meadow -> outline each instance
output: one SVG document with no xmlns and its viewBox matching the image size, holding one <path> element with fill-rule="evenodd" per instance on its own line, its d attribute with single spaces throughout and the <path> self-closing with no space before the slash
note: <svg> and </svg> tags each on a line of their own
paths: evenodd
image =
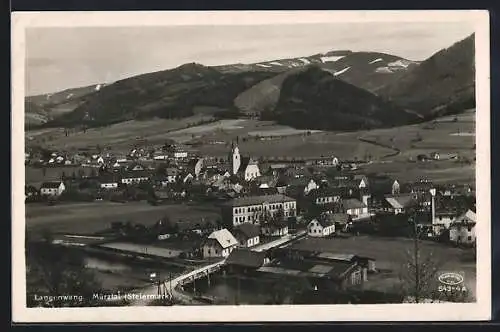
<svg viewBox="0 0 500 332">
<path fill-rule="evenodd" d="M 51 232 L 77 234 L 91 234 L 105 229 L 110 227 L 111 223 L 117 221 L 138 223 L 148 226 L 152 226 L 162 217 L 167 216 L 172 220 L 203 220 L 219 218 L 219 210 L 213 206 L 203 205 L 192 206 L 180 204 L 174 205 L 152 206 L 145 202 L 111 203 L 112 202 L 99 201 L 101 202 L 65 204 L 50 206 L 42 204 L 29 204 L 25 205 L 26 213 L 26 227 L 28 231 L 34 231 L 38 232 L 42 230 Z"/>
<path fill-rule="evenodd" d="M 323 156 L 335 156 L 342 160 L 369 160 L 373 163 L 363 168 L 368 172 L 386 173 L 402 180 L 426 177 L 439 182 L 456 181 L 470 183 L 474 181 L 475 175 L 474 159 L 475 155 L 475 111 L 471 110 L 459 115 L 443 117 L 430 122 L 399 127 L 351 132 L 324 132 L 299 130 L 271 122 L 251 119 L 215 120 L 202 115 L 176 120 L 161 119 L 142 121 L 130 121 L 101 128 L 90 129 L 85 133 L 81 132 L 73 133 L 66 137 L 61 129 L 28 132 L 27 135 L 33 137 L 30 144 L 44 138 L 44 144 L 55 148 L 70 149 L 94 146 L 98 144 L 109 146 L 112 152 L 122 153 L 129 150 L 134 144 L 143 143 L 161 145 L 168 139 L 187 144 L 195 143 L 191 149 L 203 155 L 226 157 L 230 150 L 231 142 L 237 140 L 242 154 L 256 158 L 264 157 L 311 158 Z M 426 164 L 415 162 L 419 154 L 429 155 L 435 152 L 439 153 L 442 160 L 430 162 Z M 448 160 L 453 154 L 458 160 Z"/>
</svg>

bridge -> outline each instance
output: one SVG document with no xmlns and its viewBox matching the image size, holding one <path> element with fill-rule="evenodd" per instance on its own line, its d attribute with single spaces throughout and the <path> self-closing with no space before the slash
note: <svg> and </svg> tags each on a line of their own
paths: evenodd
<svg viewBox="0 0 500 332">
<path fill-rule="evenodd" d="M 158 294 L 168 294 L 168 296 L 186 303 L 198 303 L 192 297 L 179 290 L 179 286 L 182 287 L 185 283 L 190 283 L 198 279 L 205 277 L 209 277 L 210 274 L 220 270 L 225 263 L 225 259 L 220 261 L 201 267 L 186 273 L 173 279 L 161 282 L 158 288 L 157 284 L 138 290 L 143 295 L 148 295 L 145 297 L 138 299 L 131 304 L 135 306 L 144 306 L 149 304 L 152 300 L 148 296 Z"/>
<path fill-rule="evenodd" d="M 194 304 L 203 304 L 203 303 L 194 299 L 192 294 L 188 294 L 182 291 L 181 289 L 183 285 L 191 283 L 198 279 L 206 277 L 210 280 L 210 274 L 219 271 L 225 264 L 226 259 L 222 259 L 222 260 L 208 265 L 197 268 L 173 279 L 162 281 L 159 285 L 157 284 L 138 290 L 139 293 L 146 296 L 136 300 L 130 305 L 139 306 L 145 306 L 152 302 L 152 300 L 149 296 L 159 294 L 167 294 L 167 296 L 175 299 L 183 303 Z M 283 247 L 307 235 L 307 231 L 301 231 L 296 234 L 290 234 L 274 241 L 257 246 L 251 249 L 254 251 L 266 251 L 278 247 Z"/>
</svg>

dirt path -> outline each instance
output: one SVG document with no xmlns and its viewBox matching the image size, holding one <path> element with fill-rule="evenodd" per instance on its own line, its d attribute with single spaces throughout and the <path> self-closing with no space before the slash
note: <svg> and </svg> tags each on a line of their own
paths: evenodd
<svg viewBox="0 0 500 332">
<path fill-rule="evenodd" d="M 394 151 L 395 152 L 380 157 L 380 159 L 386 159 L 392 157 L 398 156 L 402 152 L 399 149 L 395 148 L 395 147 L 380 143 L 379 142 L 363 138 L 364 137 L 358 137 L 357 139 L 361 142 L 370 144 L 381 147 L 389 149 Z"/>
</svg>

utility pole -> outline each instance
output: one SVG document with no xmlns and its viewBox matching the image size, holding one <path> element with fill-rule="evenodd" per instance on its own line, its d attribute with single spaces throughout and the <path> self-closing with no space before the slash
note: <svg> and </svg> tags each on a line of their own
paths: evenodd
<svg viewBox="0 0 500 332">
<path fill-rule="evenodd" d="M 157 295 L 160 296 L 161 296 L 161 280 L 160 275 L 158 272 L 157 283 Z"/>
</svg>

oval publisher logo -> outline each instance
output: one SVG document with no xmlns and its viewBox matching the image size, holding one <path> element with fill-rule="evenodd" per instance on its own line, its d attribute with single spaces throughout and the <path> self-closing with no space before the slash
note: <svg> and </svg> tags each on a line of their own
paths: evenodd
<svg viewBox="0 0 500 332">
<path fill-rule="evenodd" d="M 464 280 L 463 276 L 457 273 L 449 272 L 450 273 L 445 273 L 440 275 L 438 278 L 439 281 L 445 285 L 454 286 L 461 284 Z"/>
</svg>

